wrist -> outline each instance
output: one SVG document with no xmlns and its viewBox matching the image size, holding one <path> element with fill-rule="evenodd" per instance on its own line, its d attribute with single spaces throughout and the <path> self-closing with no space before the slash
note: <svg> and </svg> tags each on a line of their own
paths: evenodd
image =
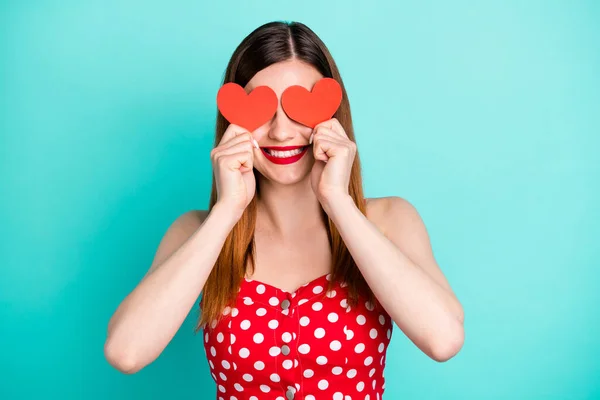
<svg viewBox="0 0 600 400">
<path fill-rule="evenodd" d="M 234 206 L 230 204 L 222 202 L 216 202 L 211 211 L 211 214 L 215 214 L 219 220 L 227 221 L 232 227 L 239 221 L 243 213 L 243 210 L 239 210 Z"/>
<path fill-rule="evenodd" d="M 327 196 L 323 199 L 322 204 L 324 211 L 330 216 L 334 209 L 335 208 L 343 207 L 349 205 L 354 205 L 354 201 L 352 197 L 347 193 L 340 193 L 338 194 L 332 194 Z"/>
</svg>

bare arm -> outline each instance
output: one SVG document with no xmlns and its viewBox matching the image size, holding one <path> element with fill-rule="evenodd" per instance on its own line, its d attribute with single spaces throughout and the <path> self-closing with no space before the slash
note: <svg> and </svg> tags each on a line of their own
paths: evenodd
<svg viewBox="0 0 600 400">
<path fill-rule="evenodd" d="M 325 207 L 328 214 L 334 222 L 366 281 L 379 301 L 396 324 L 417 347 L 434 360 L 444 362 L 455 356 L 464 344 L 464 313 L 462 307 L 434 258 L 424 224 L 415 208 L 405 200 L 398 197 L 392 197 L 388 200 L 389 208 L 385 211 L 386 223 L 385 229 L 381 230 L 361 213 L 350 196 L 344 195 L 330 201 Z"/>
<path fill-rule="evenodd" d="M 131 374 L 139 371 L 158 357 L 175 335 L 198 298 L 223 246 L 226 238 L 239 218 L 229 208 L 216 204 L 210 213 L 204 212 L 199 216 L 194 212 L 188 212 L 180 216 L 169 228 L 162 239 L 148 273 L 135 288 L 121 303 L 110 320 L 104 350 L 105 355 L 109 363 L 122 372 Z"/>
</svg>

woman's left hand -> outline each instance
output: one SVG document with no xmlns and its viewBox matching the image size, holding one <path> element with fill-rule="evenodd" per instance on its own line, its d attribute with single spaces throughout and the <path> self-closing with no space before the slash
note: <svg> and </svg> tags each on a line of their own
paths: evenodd
<svg viewBox="0 0 600 400">
<path fill-rule="evenodd" d="M 356 144 L 350 140 L 342 126 L 336 118 L 333 118 L 316 125 L 313 131 L 313 137 L 312 142 L 315 161 L 311 173 L 311 182 L 312 188 L 321 203 L 327 202 L 336 197 L 349 195 L 348 190 L 351 170 L 356 154 Z"/>
</svg>

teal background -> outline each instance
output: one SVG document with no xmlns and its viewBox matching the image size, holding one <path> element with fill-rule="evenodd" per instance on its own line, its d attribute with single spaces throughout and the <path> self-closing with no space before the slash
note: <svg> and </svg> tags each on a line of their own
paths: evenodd
<svg viewBox="0 0 600 400">
<path fill-rule="evenodd" d="M 216 393 L 202 347 L 202 337 L 192 334 L 197 307 L 159 359 L 135 375 L 124 375 L 111 368 L 102 356 L 107 322 L 121 300 L 141 280 L 168 225 L 185 210 L 208 207 L 211 173 L 210 156 L 216 111 L 215 98 L 227 62 L 237 44 L 253 29 L 270 20 L 296 20 L 306 23 L 326 42 L 338 64 L 350 98 L 368 197 L 401 195 L 417 207 L 429 230 L 436 257 L 466 310 L 466 340 L 461 352 L 447 363 L 436 363 L 421 352 L 395 327 L 386 367 L 386 399 L 600 399 L 600 264 L 600 164 L 597 153 L 600 148 L 600 1 L 323 2 L 91 1 L 4 1 L 0 3 L 0 345 L 0 399 L 213 399 Z"/>
</svg>

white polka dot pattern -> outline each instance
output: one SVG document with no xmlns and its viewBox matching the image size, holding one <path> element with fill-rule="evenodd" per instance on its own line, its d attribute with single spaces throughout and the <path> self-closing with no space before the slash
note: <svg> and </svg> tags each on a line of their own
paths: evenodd
<svg viewBox="0 0 600 400">
<path fill-rule="evenodd" d="M 243 279 L 235 307 L 226 307 L 220 321 L 213 321 L 203 328 L 204 348 L 216 387 L 217 400 L 292 400 L 296 399 L 318 400 L 381 399 L 385 389 L 384 373 L 386 353 L 391 337 L 393 326 L 390 316 L 382 309 L 375 309 L 374 305 L 361 299 L 356 308 L 349 308 L 347 286 L 344 282 L 334 285 L 334 290 L 326 291 L 331 274 L 327 274 L 313 280 L 292 293 L 287 292 L 265 283 L 250 279 Z"/>
</svg>

